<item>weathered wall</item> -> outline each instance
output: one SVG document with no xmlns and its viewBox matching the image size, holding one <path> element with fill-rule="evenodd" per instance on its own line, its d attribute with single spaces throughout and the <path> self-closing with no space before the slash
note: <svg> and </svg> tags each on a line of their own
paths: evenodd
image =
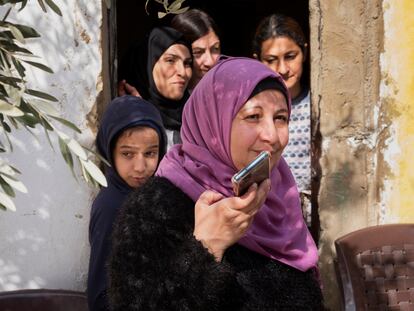
<svg viewBox="0 0 414 311">
<path fill-rule="evenodd" d="M 95 190 L 87 186 L 78 175 L 79 182 L 75 181 L 60 154 L 58 146 L 55 141 L 56 152 L 52 151 L 40 129 L 38 132 L 41 140 L 37 141 L 23 130 L 14 135 L 15 150 L 7 159 L 23 172 L 21 179 L 29 189 L 29 194 L 18 194 L 16 200 L 17 212 L 0 212 L 0 291 L 24 288 L 58 288 L 85 290 L 89 250 L 87 231 L 90 206 Z M 83 130 L 83 134 L 79 139 L 86 145 L 92 146 L 94 138 L 95 107 L 106 99 L 103 95 L 102 38 L 102 12 L 101 1 L 67 1 L 56 1 L 63 14 L 63 18 L 58 16 L 49 10 L 48 15 L 42 12 L 36 1 L 30 1 L 25 9 L 13 17 L 15 21 L 33 26 L 43 37 L 39 40 L 31 40 L 29 48 L 54 70 L 55 74 L 49 75 L 37 70 L 28 73 L 36 76 L 32 86 L 50 93 L 60 100 L 58 106 L 63 116 L 72 121 Z"/>
<path fill-rule="evenodd" d="M 414 66 L 414 3 L 410 0 L 399 1 L 383 0 L 322 1 L 310 0 L 311 17 L 312 92 L 314 128 L 315 144 L 322 150 L 319 158 L 320 172 L 315 172 L 320 183 L 318 197 L 321 232 L 319 244 L 321 257 L 320 264 L 327 305 L 334 310 L 339 310 L 339 294 L 332 261 L 335 256 L 333 243 L 336 238 L 363 227 L 384 223 L 414 221 L 414 213 L 411 204 L 414 193 L 414 169 L 411 164 L 414 147 L 414 128 L 413 123 L 414 107 L 411 103 L 414 93 L 413 70 Z"/>
<path fill-rule="evenodd" d="M 336 238 L 354 230 L 373 224 L 378 222 L 377 193 L 377 179 L 376 156 L 379 145 L 387 133 L 379 131 L 378 119 L 379 85 L 380 80 L 379 57 L 382 46 L 382 9 L 380 0 L 326 1 L 313 0 L 310 4 L 311 12 L 312 97 L 314 120 L 319 120 L 321 156 L 319 160 L 321 171 L 317 173 L 320 179 L 320 186 L 318 199 L 321 230 L 320 239 L 320 265 L 327 304 L 334 310 L 338 309 L 339 299 L 332 259 L 334 255 L 333 243 Z"/>
<path fill-rule="evenodd" d="M 413 203 L 414 193 L 414 167 L 413 163 L 414 153 L 414 45 L 414 2 L 410 0 L 396 1 L 384 0 L 383 6 L 384 14 L 384 51 L 381 56 L 382 79 L 380 92 L 382 105 L 387 107 L 387 117 L 391 134 L 383 151 L 385 164 L 390 168 L 389 173 L 384 176 L 384 185 L 380 194 L 381 201 L 384 207 L 381 217 L 382 222 L 414 222 L 414 207 Z"/>
</svg>

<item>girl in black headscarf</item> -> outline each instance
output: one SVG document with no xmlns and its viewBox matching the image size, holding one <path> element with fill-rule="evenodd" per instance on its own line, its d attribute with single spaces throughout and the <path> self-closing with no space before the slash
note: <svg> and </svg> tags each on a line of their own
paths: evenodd
<svg viewBox="0 0 414 311">
<path fill-rule="evenodd" d="M 166 150 L 166 136 L 159 112 L 153 105 L 141 98 L 127 95 L 117 98 L 111 102 L 103 116 L 96 141 L 98 152 L 112 165 L 106 167 L 106 176 L 109 186 L 101 189 L 92 205 L 89 229 L 89 236 L 91 248 L 88 279 L 88 302 L 90 311 L 109 310 L 106 297 L 107 281 L 106 263 L 111 247 L 110 239 L 112 232 L 113 223 L 119 208 L 126 197 L 133 189 L 138 187 L 146 181 L 153 174 Z"/>
<path fill-rule="evenodd" d="M 118 89 L 120 95 L 130 92 L 135 88 L 136 94 L 154 104 L 160 111 L 164 125 L 167 131 L 168 141 L 168 146 L 180 142 L 179 136 L 179 132 L 181 125 L 181 116 L 183 107 L 188 97 L 187 86 L 192 74 L 192 67 L 191 44 L 184 40 L 183 36 L 180 32 L 168 27 L 159 27 L 152 30 L 146 39 L 132 45 L 122 60 L 120 66 L 119 75 L 120 81 Z"/>
</svg>

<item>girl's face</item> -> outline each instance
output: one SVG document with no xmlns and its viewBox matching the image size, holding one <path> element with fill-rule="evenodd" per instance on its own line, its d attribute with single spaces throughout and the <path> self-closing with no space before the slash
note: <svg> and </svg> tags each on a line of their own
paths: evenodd
<svg viewBox="0 0 414 311">
<path fill-rule="evenodd" d="M 283 150 L 288 142 L 288 109 L 285 97 L 280 91 L 274 90 L 266 90 L 259 93 L 247 101 L 239 111 L 232 122 L 230 146 L 231 156 L 237 171 L 244 167 L 258 155 L 261 151 L 265 150 L 271 152 L 271 169 L 278 162 Z"/>
<path fill-rule="evenodd" d="M 207 34 L 198 39 L 192 43 L 192 52 L 194 60 L 193 69 L 193 76 L 192 80 L 196 83 L 216 64 L 220 55 L 221 51 L 220 45 L 220 41 L 214 31 L 210 30 Z"/>
<path fill-rule="evenodd" d="M 273 38 L 269 38 L 262 43 L 260 60 L 271 69 L 282 76 L 293 99 L 298 96 L 301 90 L 300 79 L 302 75 L 303 65 L 305 58 L 301 48 L 291 39 L 287 37 L 277 37 Z"/>
<path fill-rule="evenodd" d="M 157 167 L 159 158 L 159 138 L 157 133 L 153 128 L 147 127 L 137 127 L 128 129 L 121 133 L 116 142 L 113 152 L 113 159 L 116 170 L 121 178 L 132 188 L 136 188 L 144 184 L 154 173 Z"/>
<path fill-rule="evenodd" d="M 181 44 L 174 44 L 165 51 L 154 65 L 152 74 L 156 86 L 160 94 L 166 98 L 173 100 L 179 100 L 183 97 L 184 93 L 192 74 L 192 61 L 190 53 L 187 47 Z"/>
</svg>

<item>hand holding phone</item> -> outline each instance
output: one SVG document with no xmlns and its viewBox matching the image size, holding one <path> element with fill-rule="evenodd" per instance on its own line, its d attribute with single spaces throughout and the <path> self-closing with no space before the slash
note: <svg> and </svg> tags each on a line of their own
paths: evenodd
<svg viewBox="0 0 414 311">
<path fill-rule="evenodd" d="M 267 182 L 261 182 L 257 189 L 241 197 L 233 196 L 225 197 L 221 194 L 211 190 L 204 191 L 196 202 L 194 216 L 194 235 L 210 253 L 214 255 L 217 261 L 221 261 L 223 255 L 226 249 L 238 241 L 246 232 L 250 226 L 256 214 L 265 201 L 270 189 L 270 180 Z"/>
<path fill-rule="evenodd" d="M 254 183 L 260 184 L 265 179 L 269 178 L 270 174 L 270 153 L 267 151 L 263 151 L 244 168 L 235 174 L 232 178 L 233 189 L 236 196 L 240 196 L 244 194 L 250 186 Z"/>
</svg>

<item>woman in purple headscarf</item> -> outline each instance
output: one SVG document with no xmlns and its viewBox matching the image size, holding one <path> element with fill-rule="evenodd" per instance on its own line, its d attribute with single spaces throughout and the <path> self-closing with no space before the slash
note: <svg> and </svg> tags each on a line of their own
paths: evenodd
<svg viewBox="0 0 414 311">
<path fill-rule="evenodd" d="M 181 132 L 182 144 L 173 146 L 161 162 L 156 175 L 127 199 L 114 230 L 112 257 L 110 261 L 110 296 L 114 310 L 319 310 L 323 309 L 321 292 L 317 278 L 317 249 L 302 218 L 298 192 L 294 179 L 281 154 L 288 141 L 288 124 L 290 112 L 290 97 L 281 77 L 256 60 L 244 58 L 229 58 L 220 61 L 197 85 L 184 108 Z M 271 152 L 271 177 L 258 185 L 252 185 L 244 195 L 235 198 L 230 178 L 263 150 Z"/>
</svg>

